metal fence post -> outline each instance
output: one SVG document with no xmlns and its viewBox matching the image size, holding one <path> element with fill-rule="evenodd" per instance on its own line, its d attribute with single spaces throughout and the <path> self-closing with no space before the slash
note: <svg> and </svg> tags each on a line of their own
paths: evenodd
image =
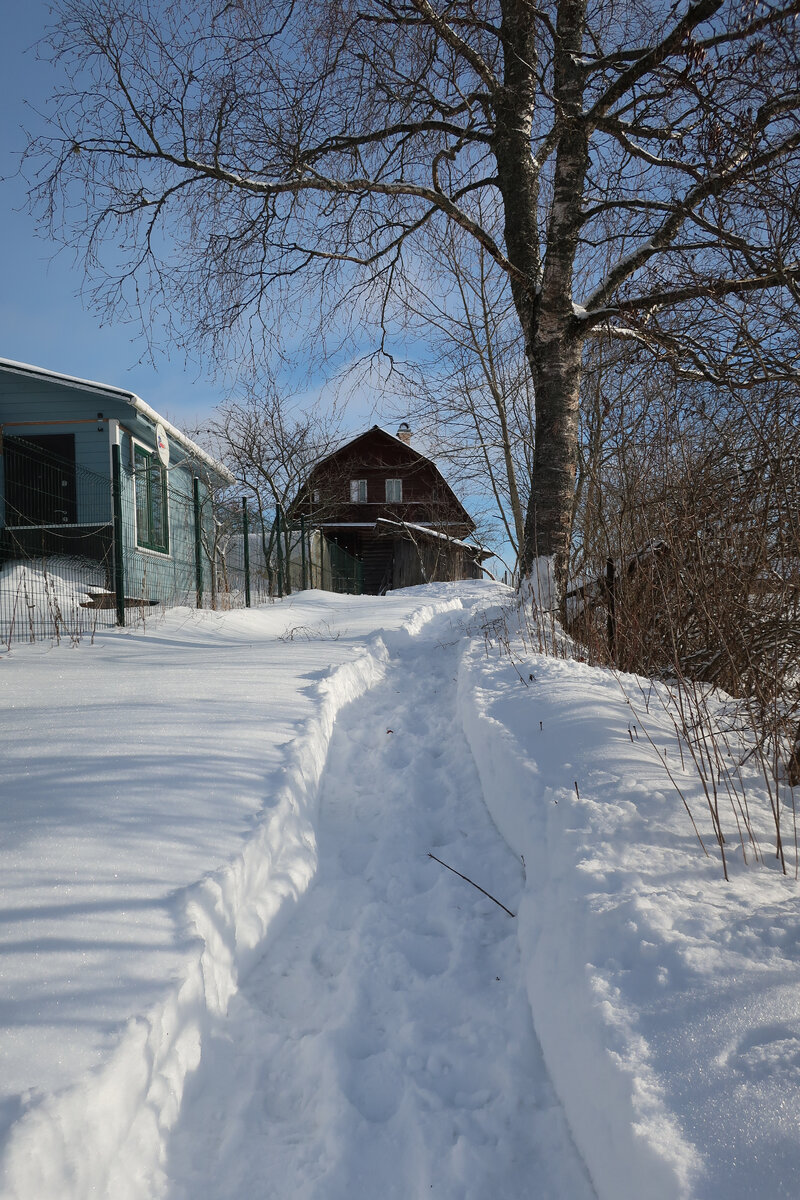
<svg viewBox="0 0 800 1200">
<path fill-rule="evenodd" d="M 198 609 L 203 608 L 203 574 L 202 551 L 202 533 L 199 486 L 199 479 L 195 476 L 193 480 L 193 489 L 195 560 L 196 592 L 196 605 Z"/>
<path fill-rule="evenodd" d="M 281 539 L 281 529 L 280 508 L 279 505 L 276 509 L 275 527 L 276 533 L 277 563 L 277 577 L 278 597 L 283 599 L 283 586 L 284 582 L 283 573 L 283 549 Z"/>
<path fill-rule="evenodd" d="M 300 517 L 301 551 L 302 575 L 302 589 L 307 590 L 307 567 L 306 546 L 305 523 L 304 516 L 301 512 Z"/>
<path fill-rule="evenodd" d="M 605 580 L 607 605 L 607 643 L 612 662 L 616 662 L 616 636 L 617 632 L 616 613 L 616 589 L 614 560 L 609 557 L 606 566 L 606 576 Z"/>
<path fill-rule="evenodd" d="M 125 626 L 125 583 L 122 508 L 122 491 L 120 446 L 116 443 L 112 447 L 112 488 L 114 567 L 114 582 L 117 617 L 117 625 Z"/>
<path fill-rule="evenodd" d="M 251 607 L 251 590 L 250 567 L 249 538 L 249 520 L 247 506 L 247 499 L 245 495 L 242 498 L 242 518 L 243 540 L 245 587 L 245 607 Z"/>
</svg>

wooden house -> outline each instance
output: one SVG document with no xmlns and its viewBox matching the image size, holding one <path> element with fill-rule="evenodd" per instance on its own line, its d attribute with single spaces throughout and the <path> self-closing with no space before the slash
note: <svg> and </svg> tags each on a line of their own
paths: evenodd
<svg viewBox="0 0 800 1200">
<path fill-rule="evenodd" d="M 126 598 L 145 602 L 186 603 L 204 583 L 198 576 L 196 550 L 198 502 L 202 509 L 211 488 L 234 482 L 228 471 L 131 391 L 0 358 L 0 564 L 48 559 L 97 564 L 96 580 L 110 592 L 121 578 Z M 118 464 L 117 502 L 113 482 L 115 458 Z"/>
<path fill-rule="evenodd" d="M 480 562 L 491 553 L 465 541 L 476 525 L 433 462 L 411 446 L 408 426 L 401 426 L 396 437 L 376 425 L 316 463 L 289 514 L 294 522 L 302 515 L 308 525 L 322 530 L 326 537 L 363 562 L 364 592 L 375 595 L 391 589 L 426 582 L 480 577 Z"/>
</svg>

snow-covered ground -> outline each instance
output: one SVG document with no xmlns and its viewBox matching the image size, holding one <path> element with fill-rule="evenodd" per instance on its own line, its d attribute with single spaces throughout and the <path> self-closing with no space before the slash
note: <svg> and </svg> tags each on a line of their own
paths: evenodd
<svg viewBox="0 0 800 1200">
<path fill-rule="evenodd" d="M 0 1129 L 2 1200 L 197 1200 L 391 1197 L 712 1200 L 800 1195 L 800 913 L 797 884 L 767 866 L 745 869 L 733 854 L 731 884 L 702 852 L 653 745 L 630 738 L 631 710 L 615 678 L 581 663 L 530 655 L 519 638 L 485 639 L 483 613 L 510 596 L 495 584 L 471 583 L 410 589 L 379 599 L 309 593 L 258 610 L 220 614 L 173 611 L 143 632 L 104 632 L 75 646 L 18 646 L 0 657 L 4 735 L 0 851 Z M 647 714 L 652 741 L 676 737 L 663 712 Z M 517 917 L 428 857 L 429 851 L 476 881 Z M 698 787 L 688 772 L 680 784 L 699 811 Z"/>
<path fill-rule="evenodd" d="M 599 1196 L 615 1200 L 658 1200 L 676 1197 L 722 1200 L 800 1196 L 800 887 L 793 875 L 780 875 L 769 847 L 766 797 L 752 766 L 748 784 L 750 810 L 764 857 L 763 865 L 745 867 L 737 844 L 727 846 L 731 883 L 723 880 L 718 856 L 704 857 L 659 753 L 672 755 L 671 773 L 699 818 L 706 803 L 688 752 L 679 770 L 674 726 L 658 703 L 646 707 L 637 683 L 574 661 L 527 656 L 517 642 L 517 662 L 474 645 L 464 653 L 460 684 L 461 712 L 490 812 L 509 843 L 525 856 L 528 888 L 519 913 L 519 932 L 533 1017 L 549 1069 Z M 713 848 L 710 820 L 697 820 L 707 846 Z M 630 728 L 646 728 L 651 740 L 631 738 Z"/>
<path fill-rule="evenodd" d="M 432 618 L 416 638 L 391 638 L 392 655 L 381 683 L 339 716 L 322 780 L 316 882 L 294 920 L 266 952 L 214 1030 L 169 1147 L 170 1200 L 242 1197 L 405 1200 L 432 1194 L 445 1199 L 527 1196 L 534 1180 L 540 1200 L 590 1200 L 593 1194 L 546 1073 L 527 1004 L 513 918 L 429 857 L 428 850 L 479 879 L 488 890 L 516 906 L 522 885 L 521 863 L 497 834 L 483 803 L 478 776 L 457 717 L 456 690 L 463 615 L 449 611 Z"/>
</svg>

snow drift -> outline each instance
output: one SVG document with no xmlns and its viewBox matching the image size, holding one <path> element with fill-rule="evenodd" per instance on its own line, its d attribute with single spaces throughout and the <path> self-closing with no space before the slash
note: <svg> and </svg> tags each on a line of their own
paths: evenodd
<svg viewBox="0 0 800 1200">
<path fill-rule="evenodd" d="M 773 869 L 768 851 L 763 866 L 743 866 L 738 846 L 728 846 L 731 884 L 722 880 L 719 859 L 704 857 L 655 747 L 632 734 L 643 714 L 634 712 L 620 682 L 639 700 L 649 683 L 569 661 L 528 654 L 519 641 L 513 648 L 516 661 L 473 643 L 462 659 L 459 684 L 461 718 L 475 757 L 487 804 L 502 834 L 524 861 L 528 882 L 519 914 L 519 934 L 534 1022 L 553 1081 L 600 1200 L 750 1200 L 755 1195 L 796 1197 L 800 1149 L 797 1135 L 800 1029 L 797 883 Z M 645 717 L 652 741 L 678 763 L 674 727 L 657 705 Z M 686 771 L 673 767 L 696 815 L 702 812 L 704 797 L 689 764 Z M 752 809 L 758 780 L 748 780 Z M 759 830 L 767 844 L 769 826 Z"/>
<path fill-rule="evenodd" d="M 11 1128 L 3 1163 L 2 1200 L 84 1200 L 91 1196 L 113 1196 L 115 1200 L 152 1200 L 164 1191 L 163 1158 L 166 1135 L 177 1117 L 187 1076 L 198 1066 L 209 1020 L 225 1011 L 241 972 L 246 971 L 267 934 L 273 932 L 308 886 L 316 867 L 314 817 L 319 782 L 337 712 L 382 679 L 388 652 L 384 640 L 413 637 L 436 613 L 462 607 L 460 598 L 447 598 L 419 604 L 398 630 L 377 631 L 356 658 L 335 668 L 317 687 L 316 714 L 287 751 L 281 787 L 270 798 L 250 838 L 233 861 L 187 891 L 183 903 L 183 922 L 197 945 L 180 978 L 163 1001 L 147 1014 L 134 1018 L 107 1063 L 64 1092 L 46 1097 Z"/>
</svg>

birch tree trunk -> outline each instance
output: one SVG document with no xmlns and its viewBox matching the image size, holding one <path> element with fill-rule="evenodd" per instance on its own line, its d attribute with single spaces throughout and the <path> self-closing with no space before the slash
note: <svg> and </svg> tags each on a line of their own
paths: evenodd
<svg viewBox="0 0 800 1200">
<path fill-rule="evenodd" d="M 534 382 L 536 426 L 532 487 L 527 510 L 521 566 L 523 576 L 530 573 L 535 558 L 554 559 L 557 583 L 563 584 L 567 565 L 576 468 L 582 344 L 572 299 L 575 263 L 588 158 L 588 138 L 582 111 L 584 74 L 580 64 L 585 22 L 585 0 L 562 0 L 558 8 L 554 70 L 554 101 L 560 133 L 556 154 L 544 260 L 540 261 L 540 232 L 537 227 L 540 175 L 530 153 L 531 131 L 535 102 L 535 21 L 528 4 L 518 0 L 505 0 L 503 5 L 504 65 L 503 107 L 498 113 L 498 126 L 506 132 L 495 140 L 499 184 L 505 211 L 505 239 L 510 261 L 520 274 L 510 280 L 515 306 L 526 340 L 526 350 Z"/>
</svg>

